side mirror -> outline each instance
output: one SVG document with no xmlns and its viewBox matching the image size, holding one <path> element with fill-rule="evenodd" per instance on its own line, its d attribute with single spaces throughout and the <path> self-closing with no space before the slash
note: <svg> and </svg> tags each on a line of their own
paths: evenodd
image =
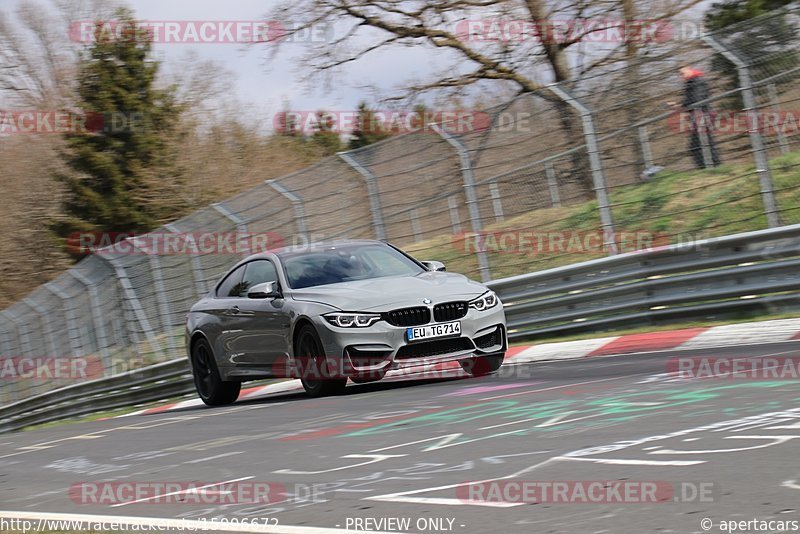
<svg viewBox="0 0 800 534">
<path fill-rule="evenodd" d="M 274 298 L 279 298 L 282 296 L 279 290 L 277 281 L 271 281 L 258 284 L 255 285 L 247 291 L 247 297 L 255 299 Z"/>
<path fill-rule="evenodd" d="M 438 271 L 442 272 L 446 271 L 446 267 L 445 267 L 444 263 L 437 261 L 422 261 L 421 263 L 430 271 Z"/>
</svg>

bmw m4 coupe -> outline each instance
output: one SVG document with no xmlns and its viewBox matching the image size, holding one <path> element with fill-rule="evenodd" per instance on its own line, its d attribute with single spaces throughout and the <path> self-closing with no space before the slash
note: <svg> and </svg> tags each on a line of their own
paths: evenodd
<svg viewBox="0 0 800 534">
<path fill-rule="evenodd" d="M 223 405 L 236 401 L 243 381 L 275 377 L 298 377 L 311 397 L 341 393 L 349 379 L 357 383 L 379 380 L 390 370 L 455 360 L 472 376 L 490 374 L 501 367 L 507 347 L 505 315 L 499 298 L 487 287 L 460 274 L 446 272 L 440 262 L 420 262 L 386 242 L 360 240 L 328 243 L 256 254 L 238 263 L 220 280 L 212 291 L 193 306 L 187 317 L 186 344 L 198 394 L 207 405 Z"/>
</svg>

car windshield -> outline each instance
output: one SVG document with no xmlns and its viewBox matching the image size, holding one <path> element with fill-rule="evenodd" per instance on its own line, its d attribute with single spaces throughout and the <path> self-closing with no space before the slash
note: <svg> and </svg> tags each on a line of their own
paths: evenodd
<svg viewBox="0 0 800 534">
<path fill-rule="evenodd" d="M 398 276 L 413 276 L 425 271 L 422 267 L 411 259 L 390 246 L 376 243 L 351 245 L 333 245 L 323 248 L 300 251 L 288 251 L 280 254 L 290 287 L 297 289 L 360 280 Z"/>
</svg>

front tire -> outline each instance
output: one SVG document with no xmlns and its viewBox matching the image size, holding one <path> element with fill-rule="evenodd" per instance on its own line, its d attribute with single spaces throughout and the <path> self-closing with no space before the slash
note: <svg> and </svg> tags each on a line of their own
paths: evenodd
<svg viewBox="0 0 800 534">
<path fill-rule="evenodd" d="M 191 362 L 195 386 L 199 397 L 207 406 L 219 406 L 231 404 L 237 400 L 241 387 L 241 382 L 222 381 L 210 344 L 202 337 L 193 344 Z"/>
<path fill-rule="evenodd" d="M 462 369 L 468 374 L 474 377 L 484 376 L 496 372 L 501 366 L 504 360 L 505 353 L 486 356 L 481 356 L 459 361 L 460 362 Z"/>
<path fill-rule="evenodd" d="M 303 387 L 308 395 L 312 397 L 320 397 L 340 394 L 344 391 L 348 378 L 335 376 L 331 371 L 329 362 L 325 356 L 321 341 L 314 327 L 309 324 L 304 324 L 297 335 L 297 343 L 294 348 L 295 358 L 299 363 L 299 373 Z"/>
</svg>

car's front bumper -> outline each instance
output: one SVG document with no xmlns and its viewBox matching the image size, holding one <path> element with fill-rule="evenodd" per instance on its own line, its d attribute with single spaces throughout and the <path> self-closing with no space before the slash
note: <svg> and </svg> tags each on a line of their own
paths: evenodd
<svg viewBox="0 0 800 534">
<path fill-rule="evenodd" d="M 407 327 L 393 326 L 381 320 L 368 328 L 345 328 L 335 327 L 322 318 L 315 321 L 329 362 L 337 369 L 347 374 L 372 374 L 394 369 L 472 358 L 476 356 L 504 353 L 508 346 L 504 311 L 501 303 L 489 310 L 480 311 L 470 308 L 466 316 L 460 319 L 461 332 L 459 336 L 438 338 L 428 341 L 408 342 L 406 338 Z M 493 339 L 488 336 L 496 332 Z"/>
</svg>

